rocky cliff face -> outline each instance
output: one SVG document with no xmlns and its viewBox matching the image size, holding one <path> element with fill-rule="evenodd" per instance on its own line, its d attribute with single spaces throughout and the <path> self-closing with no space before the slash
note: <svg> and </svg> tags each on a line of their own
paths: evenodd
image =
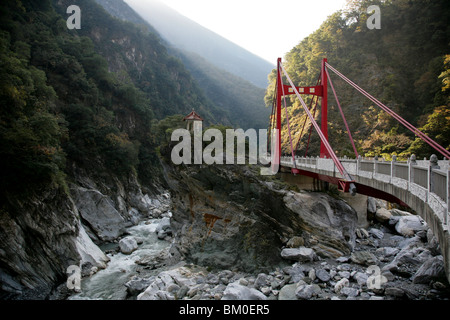
<svg viewBox="0 0 450 320">
<path fill-rule="evenodd" d="M 288 191 L 276 179 L 272 181 L 261 179 L 256 168 L 245 166 L 205 166 L 175 167 L 170 164 L 164 164 L 167 180 L 171 189 L 173 203 L 171 224 L 175 241 L 171 249 L 171 258 L 174 263 L 185 259 L 206 267 L 222 269 L 233 268 L 249 271 L 269 270 L 286 263 L 280 253 L 283 247 L 303 245 L 314 249 L 317 255 L 325 257 L 335 257 L 349 254 L 354 243 L 356 213 L 348 205 L 325 194 Z M 49 190 L 12 206 L 9 211 L 2 211 L 0 217 L 0 279 L 3 298 L 36 299 L 46 299 L 58 285 L 64 286 L 67 279 L 66 269 L 71 265 L 80 266 L 83 276 L 105 267 L 108 259 L 96 245 L 106 242 L 116 242 L 123 234 L 125 228 L 136 224 L 141 220 L 160 216 L 156 185 L 149 189 L 141 186 L 134 175 L 125 180 L 114 176 L 97 177 L 73 166 L 73 178 L 68 194 L 61 190 Z"/>
<path fill-rule="evenodd" d="M 67 279 L 66 269 L 72 265 L 79 266 L 84 276 L 106 266 L 108 259 L 96 244 L 115 241 L 123 234 L 125 227 L 138 223 L 141 219 L 158 215 L 158 211 L 154 210 L 156 201 L 149 189 L 142 188 L 135 176 L 131 176 L 128 181 L 122 181 L 113 176 L 95 180 L 81 171 L 74 173 L 74 181 L 70 186 L 69 194 L 60 189 L 50 189 L 30 197 L 23 201 L 15 199 L 10 201 L 9 209 L 0 211 L 0 299 L 46 299 L 59 284 L 64 286 Z"/>
<path fill-rule="evenodd" d="M 218 269 L 235 268 L 250 271 L 265 271 L 283 263 L 280 253 L 283 246 L 298 246 L 303 245 L 314 249 L 317 254 L 323 257 L 336 257 L 350 253 L 355 241 L 356 212 L 342 200 L 336 200 L 327 194 L 289 191 L 276 180 L 270 181 L 259 176 L 258 169 L 245 166 L 205 166 L 175 167 L 165 165 L 169 185 L 172 191 L 173 208 L 172 227 L 175 237 L 175 243 L 172 249 L 173 256 L 185 258 L 197 264 Z"/>
<path fill-rule="evenodd" d="M 63 280 L 65 268 L 72 264 L 77 264 L 80 257 L 76 247 L 77 237 L 79 230 L 79 222 L 77 218 L 78 213 L 75 204 L 60 190 L 50 190 L 34 196 L 26 201 L 16 201 L 8 211 L 3 210 L 0 214 L 0 266 L 1 296 L 5 298 L 19 297 L 24 298 L 44 298 L 50 291 L 53 284 Z"/>
</svg>

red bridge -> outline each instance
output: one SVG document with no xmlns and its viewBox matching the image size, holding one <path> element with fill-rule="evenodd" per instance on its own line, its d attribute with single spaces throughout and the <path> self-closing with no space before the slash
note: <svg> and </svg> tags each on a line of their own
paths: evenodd
<svg viewBox="0 0 450 320">
<path fill-rule="evenodd" d="M 450 198 L 450 152 L 438 144 L 385 105 L 357 85 L 329 64 L 325 58 L 322 62 L 319 79 L 314 86 L 302 87 L 295 86 L 279 58 L 277 62 L 277 80 L 270 125 L 272 143 L 271 160 L 273 171 L 289 172 L 300 178 L 308 177 L 313 180 L 336 185 L 340 191 L 370 196 L 409 207 L 417 212 L 427 223 L 439 241 L 445 264 L 447 278 L 450 283 L 450 238 L 449 234 Z M 380 161 L 376 158 L 372 160 L 363 159 L 358 153 L 331 79 L 329 70 L 335 74 L 436 150 L 445 159 L 439 162 L 436 155 L 432 155 L 429 161 L 417 161 L 413 155 L 407 162 L 397 162 L 394 156 L 392 161 Z M 339 159 L 328 141 L 328 84 L 333 93 L 355 154 L 355 159 Z M 310 129 L 314 128 L 320 138 L 320 154 L 316 157 L 297 157 L 296 152 L 308 120 L 311 124 Z M 290 127 L 286 101 L 286 96 L 296 94 L 307 116 L 300 132 L 292 132 Z M 283 107 L 285 114 L 285 123 L 289 136 L 290 156 L 282 157 L 281 141 Z M 316 122 L 315 117 L 319 100 L 320 102 L 320 125 Z M 313 95 L 309 108 L 301 95 Z M 283 75 L 289 84 L 283 83 Z M 294 144 L 295 133 L 299 136 Z"/>
</svg>

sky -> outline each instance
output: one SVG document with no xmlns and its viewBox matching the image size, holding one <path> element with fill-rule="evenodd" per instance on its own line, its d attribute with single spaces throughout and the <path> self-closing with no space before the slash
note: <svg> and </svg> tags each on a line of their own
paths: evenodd
<svg viewBox="0 0 450 320">
<path fill-rule="evenodd" d="M 271 63 L 275 64 L 278 57 L 282 57 L 307 36 L 319 28 L 323 21 L 331 14 L 345 7 L 346 0 L 159 0 L 168 6 L 194 21 L 264 59 Z M 145 0 L 126 0 L 130 5 L 134 2 L 141 2 Z"/>
</svg>

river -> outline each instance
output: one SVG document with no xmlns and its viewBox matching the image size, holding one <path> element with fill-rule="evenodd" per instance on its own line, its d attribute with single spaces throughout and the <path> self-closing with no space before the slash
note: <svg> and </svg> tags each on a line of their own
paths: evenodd
<svg viewBox="0 0 450 320">
<path fill-rule="evenodd" d="M 100 300 L 126 300 L 127 290 L 125 283 L 132 279 L 143 268 L 135 262 L 141 260 L 151 260 L 157 257 L 163 250 L 168 248 L 171 243 L 165 240 L 159 240 L 155 231 L 162 219 L 150 219 L 152 220 L 142 221 L 137 225 L 127 229 L 127 233 L 138 241 L 139 245 L 137 250 L 128 255 L 119 252 L 106 254 L 110 260 L 106 268 L 99 271 L 93 275 L 82 279 L 81 284 L 81 292 L 73 295 L 68 299 L 73 300 L 83 300 L 87 299 Z M 159 270 L 152 270 L 156 275 Z M 101 249 L 105 250 L 106 246 Z"/>
</svg>

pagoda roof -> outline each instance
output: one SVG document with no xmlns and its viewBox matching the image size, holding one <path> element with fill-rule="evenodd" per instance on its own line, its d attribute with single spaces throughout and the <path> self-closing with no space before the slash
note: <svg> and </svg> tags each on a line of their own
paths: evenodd
<svg viewBox="0 0 450 320">
<path fill-rule="evenodd" d="M 190 120 L 194 120 L 203 121 L 203 120 L 193 109 L 192 112 L 188 114 L 188 115 L 184 117 L 183 121 Z"/>
</svg>

